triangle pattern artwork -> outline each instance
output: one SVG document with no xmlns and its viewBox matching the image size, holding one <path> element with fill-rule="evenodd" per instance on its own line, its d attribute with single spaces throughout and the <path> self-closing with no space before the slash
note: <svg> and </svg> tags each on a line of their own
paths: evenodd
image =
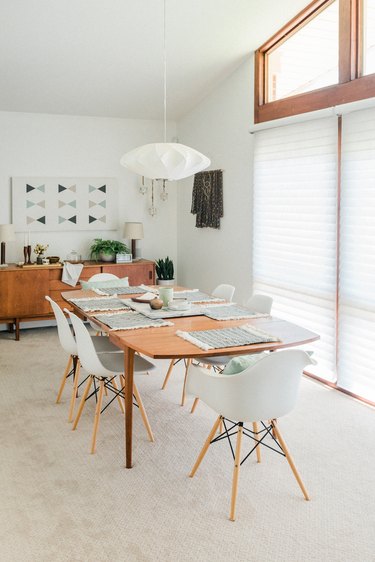
<svg viewBox="0 0 375 562">
<path fill-rule="evenodd" d="M 118 217 L 117 182 L 116 178 L 72 177 L 12 177 L 12 203 L 13 223 L 16 228 L 16 232 L 23 232 L 27 229 L 38 232 L 90 230 L 95 234 L 95 230 L 115 230 L 118 226 Z"/>
</svg>

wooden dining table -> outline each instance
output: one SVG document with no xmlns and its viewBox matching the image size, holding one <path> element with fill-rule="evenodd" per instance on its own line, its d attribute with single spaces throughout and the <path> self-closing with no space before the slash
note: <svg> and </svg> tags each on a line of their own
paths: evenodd
<svg viewBox="0 0 375 562">
<path fill-rule="evenodd" d="M 272 351 L 306 344 L 318 340 L 319 335 L 304 328 L 284 320 L 271 316 L 249 319 L 217 321 L 205 316 L 190 316 L 168 319 L 174 325 L 152 328 L 113 331 L 93 317 L 96 313 L 83 312 L 78 305 L 70 302 L 75 311 L 98 324 L 99 329 L 108 333 L 111 341 L 124 352 L 124 372 L 126 377 L 125 396 L 125 466 L 130 469 L 133 465 L 132 451 L 133 429 L 133 393 L 134 359 L 135 353 L 139 353 L 153 359 L 162 359 L 201 358 L 209 356 L 238 355 L 249 354 L 264 351 Z M 245 324 L 250 324 L 278 338 L 276 342 L 246 345 L 216 349 L 204 350 L 175 334 L 179 330 L 189 332 L 199 330 L 206 330 L 219 329 L 240 326 Z M 73 299 L 98 296 L 95 292 L 79 290 L 62 293 L 62 297 L 67 301 Z M 121 298 L 129 298 L 129 295 L 117 295 Z M 184 290 L 183 286 L 174 289 Z"/>
</svg>

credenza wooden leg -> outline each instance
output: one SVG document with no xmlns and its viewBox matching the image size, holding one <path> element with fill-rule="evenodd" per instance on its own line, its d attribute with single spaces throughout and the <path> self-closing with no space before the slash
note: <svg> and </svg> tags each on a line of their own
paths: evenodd
<svg viewBox="0 0 375 562">
<path fill-rule="evenodd" d="M 16 341 L 19 341 L 20 337 L 20 322 L 19 318 L 16 318 L 15 323 L 15 329 L 16 327 L 15 333 L 15 337 Z"/>
</svg>

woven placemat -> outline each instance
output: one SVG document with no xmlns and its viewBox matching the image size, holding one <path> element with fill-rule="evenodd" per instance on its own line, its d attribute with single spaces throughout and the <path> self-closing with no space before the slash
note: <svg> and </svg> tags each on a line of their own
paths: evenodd
<svg viewBox="0 0 375 562">
<path fill-rule="evenodd" d="M 156 328 L 168 326 L 173 326 L 172 322 L 161 320 L 163 319 L 151 319 L 138 312 L 127 312 L 129 313 L 100 314 L 95 316 L 95 318 L 107 326 L 112 330 L 127 330 L 147 328 Z"/>
<path fill-rule="evenodd" d="M 251 324 L 238 327 L 209 330 L 187 332 L 178 330 L 175 334 L 204 350 L 209 350 L 263 343 L 281 341 L 277 337 L 255 328 Z"/>
<path fill-rule="evenodd" d="M 118 287 L 98 288 L 92 289 L 98 294 L 103 295 L 134 294 L 142 294 L 147 292 L 147 289 L 140 286 L 122 286 Z"/>
<path fill-rule="evenodd" d="M 192 290 L 180 291 L 174 291 L 174 295 L 179 298 L 184 298 L 191 302 L 195 302 L 199 303 L 204 302 L 225 302 L 225 299 L 219 298 L 213 296 L 196 289 Z"/>
<path fill-rule="evenodd" d="M 69 299 L 72 303 L 76 304 L 80 309 L 86 312 L 93 311 L 99 311 L 104 310 L 108 311 L 113 310 L 129 310 L 129 307 L 121 300 L 117 298 L 113 297 L 95 297 L 93 298 L 77 298 Z"/>
<path fill-rule="evenodd" d="M 207 307 L 201 308 L 201 312 L 206 316 L 212 319 L 217 320 L 233 320 L 249 318 L 258 318 L 270 316 L 266 314 L 253 311 L 245 307 L 237 305 L 233 303 L 226 303 L 228 304 L 211 305 Z"/>
</svg>

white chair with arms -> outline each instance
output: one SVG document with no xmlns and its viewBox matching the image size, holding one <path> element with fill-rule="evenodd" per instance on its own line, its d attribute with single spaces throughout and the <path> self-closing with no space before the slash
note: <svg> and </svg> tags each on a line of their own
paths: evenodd
<svg viewBox="0 0 375 562">
<path fill-rule="evenodd" d="M 268 440 L 267 447 L 285 456 L 301 489 L 305 499 L 309 501 L 309 496 L 278 427 L 277 419 L 287 414 L 294 408 L 297 398 L 299 385 L 304 367 L 313 362 L 308 354 L 301 350 L 294 349 L 269 354 L 239 374 L 231 375 L 212 374 L 206 369 L 194 365 L 190 366 L 187 381 L 187 392 L 198 397 L 219 414 L 190 474 L 190 478 L 194 476 L 211 443 L 230 437 L 236 432 L 237 438 L 235 454 L 231 445 L 234 461 L 230 518 L 234 522 L 239 473 L 240 466 L 253 451 Z M 243 435 L 250 437 L 254 446 L 241 462 L 241 444 Z M 223 433 L 215 438 L 216 431 L 222 421 L 225 428 Z M 250 422 L 254 425 L 252 431 L 244 427 L 244 422 Z M 258 422 L 261 422 L 262 429 L 258 430 Z"/>
<path fill-rule="evenodd" d="M 124 373 L 124 355 L 122 352 L 118 353 L 103 353 L 99 355 L 96 352 L 89 333 L 86 327 L 80 318 L 71 312 L 69 313 L 76 336 L 78 351 L 78 356 L 83 368 L 90 374 L 82 396 L 75 421 L 72 429 L 75 430 L 77 426 L 83 410 L 85 403 L 89 396 L 91 385 L 94 381 L 94 390 L 93 395 L 97 396 L 97 400 L 91 446 L 91 454 L 95 453 L 96 449 L 96 441 L 102 408 L 103 395 L 105 388 L 111 391 L 115 396 L 109 403 L 117 397 L 120 402 L 122 411 L 124 412 L 121 402 L 124 397 L 125 380 Z M 133 392 L 149 437 L 150 441 L 154 441 L 153 435 L 139 392 L 134 383 Z M 137 354 L 134 358 L 134 374 L 145 373 L 156 368 L 154 365 Z M 115 380 L 118 375 L 122 380 L 119 391 Z M 99 382 L 99 389 L 97 389 L 96 382 Z"/>
<path fill-rule="evenodd" d="M 223 299 L 228 302 L 231 302 L 233 298 L 235 290 L 234 286 L 227 284 L 219 284 L 212 292 L 212 296 L 218 298 Z M 162 386 L 163 391 L 166 387 L 167 383 L 172 372 L 174 366 L 179 360 L 175 361 L 173 358 L 171 361 Z M 184 381 L 181 402 L 181 406 L 183 406 L 185 402 L 185 389 L 187 372 L 188 368 L 191 363 L 191 358 L 185 361 L 186 364 Z"/>
<path fill-rule="evenodd" d="M 59 403 L 68 377 L 73 376 L 73 384 L 68 419 L 69 423 L 73 420 L 73 416 L 77 392 L 79 384 L 79 379 L 80 365 L 78 358 L 77 344 L 68 321 L 64 313 L 57 303 L 48 296 L 44 298 L 50 303 L 56 320 L 59 339 L 61 347 L 69 354 L 68 362 L 60 384 L 57 396 L 56 403 Z M 103 352 L 108 353 L 120 352 L 120 350 L 106 338 L 92 336 L 92 341 L 96 352 L 101 353 Z"/>
</svg>

